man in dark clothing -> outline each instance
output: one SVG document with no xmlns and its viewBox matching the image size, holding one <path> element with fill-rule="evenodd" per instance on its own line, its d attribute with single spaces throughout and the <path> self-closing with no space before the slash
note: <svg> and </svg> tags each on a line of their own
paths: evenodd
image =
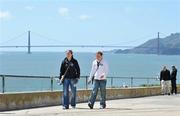
<svg viewBox="0 0 180 116">
<path fill-rule="evenodd" d="M 161 87 L 162 93 L 163 95 L 167 94 L 170 95 L 170 89 L 171 79 L 170 72 L 166 67 L 165 65 L 163 68 L 163 69 L 160 74 Z"/>
<path fill-rule="evenodd" d="M 171 90 L 171 94 L 175 93 L 176 95 L 177 93 L 177 89 L 176 82 L 177 70 L 175 66 L 172 66 L 171 79 L 171 88 L 172 86 Z"/>
<path fill-rule="evenodd" d="M 73 54 L 72 50 L 68 50 L 66 53 L 66 57 L 62 62 L 60 69 L 60 78 L 61 82 L 63 85 L 63 109 L 69 109 L 69 86 L 70 86 L 72 94 L 70 95 L 72 95 L 71 100 L 71 104 L 72 108 L 75 108 L 76 106 L 76 85 L 80 77 L 80 70 L 79 65 L 76 59 L 73 58 Z"/>
</svg>

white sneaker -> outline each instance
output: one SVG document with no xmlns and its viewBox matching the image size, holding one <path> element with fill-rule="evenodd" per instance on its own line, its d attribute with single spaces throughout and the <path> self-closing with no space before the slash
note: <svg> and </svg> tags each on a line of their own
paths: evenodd
<svg viewBox="0 0 180 116">
<path fill-rule="evenodd" d="M 64 110 L 68 109 L 70 108 L 66 108 L 64 105 L 62 108 Z"/>
<path fill-rule="evenodd" d="M 100 105 L 100 109 L 105 109 L 106 107 L 102 105 Z"/>
<path fill-rule="evenodd" d="M 70 106 L 73 108 L 71 109 L 76 109 L 76 107 L 74 106 Z"/>
</svg>

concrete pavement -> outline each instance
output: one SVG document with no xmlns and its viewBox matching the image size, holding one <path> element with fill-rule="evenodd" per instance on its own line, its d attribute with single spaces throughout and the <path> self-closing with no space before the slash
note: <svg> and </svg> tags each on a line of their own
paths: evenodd
<svg viewBox="0 0 180 116">
<path fill-rule="evenodd" d="M 104 110 L 99 109 L 99 103 L 98 101 L 95 105 L 95 109 L 91 110 L 87 107 L 87 103 L 85 103 L 77 104 L 77 108 L 76 109 L 62 110 L 62 106 L 55 106 L 49 107 L 37 108 L 21 110 L 12 111 L 0 112 L 0 116 L 48 116 L 95 116 L 93 115 L 100 116 L 162 116 L 179 116 L 180 114 L 180 95 L 172 95 L 170 96 L 157 96 L 147 97 L 137 98 L 125 99 L 113 100 L 107 101 L 107 109 L 102 109 Z"/>
</svg>

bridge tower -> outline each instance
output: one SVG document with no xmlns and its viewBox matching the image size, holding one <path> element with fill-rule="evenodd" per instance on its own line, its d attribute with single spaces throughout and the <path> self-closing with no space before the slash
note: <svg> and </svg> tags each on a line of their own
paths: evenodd
<svg viewBox="0 0 180 116">
<path fill-rule="evenodd" d="M 32 53 L 31 52 L 31 41 L 30 30 L 28 32 L 28 54 Z"/>
<path fill-rule="evenodd" d="M 158 31 L 157 43 L 157 55 L 161 54 L 160 53 L 160 39 L 159 35 L 160 33 Z"/>
</svg>

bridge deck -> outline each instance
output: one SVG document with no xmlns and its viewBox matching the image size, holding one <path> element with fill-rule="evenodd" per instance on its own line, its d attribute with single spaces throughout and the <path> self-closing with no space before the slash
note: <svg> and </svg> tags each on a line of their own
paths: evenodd
<svg viewBox="0 0 180 116">
<path fill-rule="evenodd" d="M 76 109 L 62 110 L 61 106 L 46 107 L 40 108 L 29 109 L 13 111 L 1 112 L 0 113 L 1 116 L 29 116 L 56 116 L 95 116 L 93 115 L 100 116 L 162 116 L 160 115 L 167 116 L 178 116 L 180 113 L 180 95 L 173 95 L 171 96 L 157 96 L 140 98 L 126 99 L 113 100 L 107 101 L 107 109 L 101 110 L 99 108 L 99 103 L 98 101 L 95 105 L 95 109 L 91 110 L 87 108 L 87 103 L 84 103 L 78 104 Z"/>
</svg>

